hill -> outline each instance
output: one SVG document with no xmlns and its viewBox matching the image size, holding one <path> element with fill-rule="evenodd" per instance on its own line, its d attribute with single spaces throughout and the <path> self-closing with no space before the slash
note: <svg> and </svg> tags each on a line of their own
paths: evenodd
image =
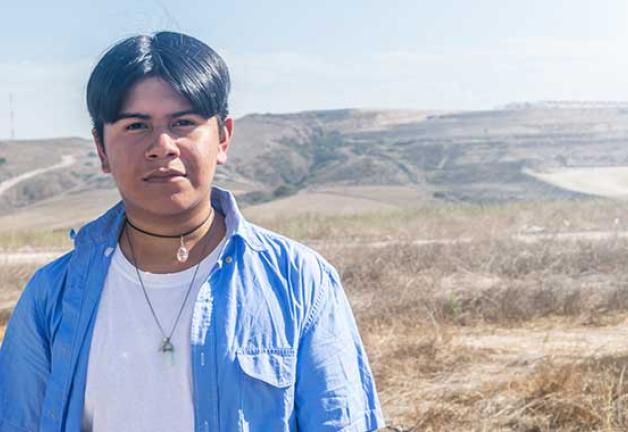
<svg viewBox="0 0 628 432">
<path fill-rule="evenodd" d="M 434 200 L 484 202 L 517 201 L 575 197 L 580 189 L 552 180 L 548 173 L 571 168 L 585 169 L 595 167 L 620 167 L 628 164 L 628 109 L 621 107 L 550 107 L 532 105 L 488 111 L 460 112 L 332 110 L 284 114 L 253 114 L 238 119 L 228 164 L 217 173 L 217 183 L 235 190 L 245 204 L 257 204 L 295 195 L 302 203 L 304 194 L 340 195 L 398 206 L 420 206 Z M 43 172 L 19 182 L 0 194 L 0 214 L 13 214 L 17 209 L 63 202 L 63 197 L 89 203 L 91 196 L 116 200 L 112 179 L 99 173 L 99 163 L 91 141 L 76 138 L 39 141 L 0 141 L 0 181 L 60 163 L 63 156 L 73 156 L 76 162 L 68 167 Z"/>
</svg>

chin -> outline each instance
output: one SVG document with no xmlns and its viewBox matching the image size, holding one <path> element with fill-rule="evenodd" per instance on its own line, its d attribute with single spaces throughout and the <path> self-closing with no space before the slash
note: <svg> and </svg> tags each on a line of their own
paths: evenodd
<svg viewBox="0 0 628 432">
<path fill-rule="evenodd" d="M 128 208 L 132 208 L 144 213 L 148 213 L 157 216 L 176 216 L 190 211 L 198 206 L 202 202 L 196 197 L 185 196 L 185 194 L 174 194 L 169 196 L 157 197 L 147 200 L 145 196 L 143 200 L 131 200 L 125 199 L 125 204 Z M 205 201 L 209 204 L 209 197 L 207 197 Z"/>
</svg>

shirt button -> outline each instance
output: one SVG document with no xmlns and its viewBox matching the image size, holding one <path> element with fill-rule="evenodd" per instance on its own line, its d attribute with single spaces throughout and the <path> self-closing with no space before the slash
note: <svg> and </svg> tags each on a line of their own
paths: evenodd
<svg viewBox="0 0 628 432">
<path fill-rule="evenodd" d="M 225 259 L 225 262 L 228 264 L 232 263 L 232 258 L 231 256 L 227 256 Z"/>
<path fill-rule="evenodd" d="M 105 256 L 108 257 L 113 253 L 114 249 L 110 247 L 108 247 L 104 252 Z"/>
</svg>

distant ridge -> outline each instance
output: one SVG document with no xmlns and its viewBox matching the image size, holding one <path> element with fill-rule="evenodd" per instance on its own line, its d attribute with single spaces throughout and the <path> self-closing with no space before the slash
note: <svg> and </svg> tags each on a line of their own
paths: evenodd
<svg viewBox="0 0 628 432">
<path fill-rule="evenodd" d="M 546 100 L 548 101 L 526 102 L 512 103 L 504 106 L 503 109 L 510 110 L 517 110 L 535 108 L 568 109 L 595 109 L 618 108 L 628 108 L 628 101 L 589 101 L 559 100 Z"/>
<path fill-rule="evenodd" d="M 628 103 L 608 101 L 544 101 L 534 103 L 514 104 L 495 110 L 458 112 L 342 109 L 279 114 L 250 114 L 237 120 L 228 163 L 217 171 L 217 183 L 236 191 L 244 204 L 260 203 L 296 194 L 332 188 L 376 190 L 379 200 L 387 187 L 417 191 L 416 196 L 439 201 L 499 202 L 576 197 L 578 193 L 556 187 L 525 173 L 572 167 L 607 167 L 628 165 Z M 74 138 L 20 141 L 0 141 L 0 182 L 27 172 L 59 163 L 62 155 L 72 155 L 77 161 L 71 167 L 46 173 L 19 183 L 0 196 L 0 214 L 47 201 L 115 189 L 111 178 L 100 173 L 99 162 L 91 141 Z"/>
</svg>

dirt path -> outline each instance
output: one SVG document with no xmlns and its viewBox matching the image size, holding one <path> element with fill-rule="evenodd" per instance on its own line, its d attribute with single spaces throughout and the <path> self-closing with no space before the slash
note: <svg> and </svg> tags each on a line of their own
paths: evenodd
<svg viewBox="0 0 628 432">
<path fill-rule="evenodd" d="M 54 165 L 45 168 L 41 168 L 31 171 L 22 174 L 4 181 L 0 182 L 0 195 L 4 193 L 11 188 L 17 184 L 23 181 L 28 179 L 42 174 L 46 172 L 59 169 L 68 167 L 72 165 L 76 162 L 76 157 L 72 155 L 62 155 L 62 161 Z"/>
<path fill-rule="evenodd" d="M 605 356 L 628 352 L 628 319 L 623 319 L 620 323 L 606 326 L 594 326 L 575 323 L 571 324 L 562 321 L 558 324 L 548 324 L 544 323 L 509 329 L 472 329 L 458 335 L 454 336 L 453 342 L 469 348 L 485 350 L 494 353 L 490 356 L 497 359 L 500 364 L 508 364 L 507 360 L 525 363 L 549 357 L 556 359 L 570 360 L 590 357 Z"/>
<path fill-rule="evenodd" d="M 554 232 L 541 230 L 537 232 L 521 232 L 510 236 L 511 239 L 524 243 L 535 243 L 548 240 L 559 241 L 602 241 L 628 238 L 628 231 L 619 230 L 613 231 L 572 231 Z M 309 246 L 315 248 L 325 247 L 342 248 L 367 247 L 372 248 L 381 248 L 395 245 L 400 243 L 398 239 L 378 241 L 344 240 L 333 241 L 325 240 L 314 240 L 304 242 Z M 472 243 L 474 239 L 470 237 L 461 237 L 457 238 L 420 239 L 410 240 L 407 242 L 415 246 L 444 245 L 448 245 Z"/>
<path fill-rule="evenodd" d="M 628 231 L 572 231 L 570 232 L 543 232 L 514 234 L 511 238 L 524 243 L 534 243 L 545 240 L 570 241 L 601 241 L 628 238 Z M 7 264 L 42 264 L 51 261 L 67 251 L 51 250 L 49 251 L 27 252 L 16 252 L 0 251 L 0 265 Z M 381 248 L 398 244 L 399 240 L 379 241 L 322 241 L 315 240 L 304 242 L 309 246 L 315 248 L 327 247 L 338 248 L 351 248 L 358 247 Z M 448 245 L 473 242 L 473 238 L 465 237 L 459 238 L 423 239 L 413 239 L 410 243 L 419 247 L 433 245 Z"/>
<path fill-rule="evenodd" d="M 43 264 L 51 261 L 65 253 L 65 251 L 45 251 L 41 252 L 0 252 L 0 265 L 27 264 Z"/>
</svg>

